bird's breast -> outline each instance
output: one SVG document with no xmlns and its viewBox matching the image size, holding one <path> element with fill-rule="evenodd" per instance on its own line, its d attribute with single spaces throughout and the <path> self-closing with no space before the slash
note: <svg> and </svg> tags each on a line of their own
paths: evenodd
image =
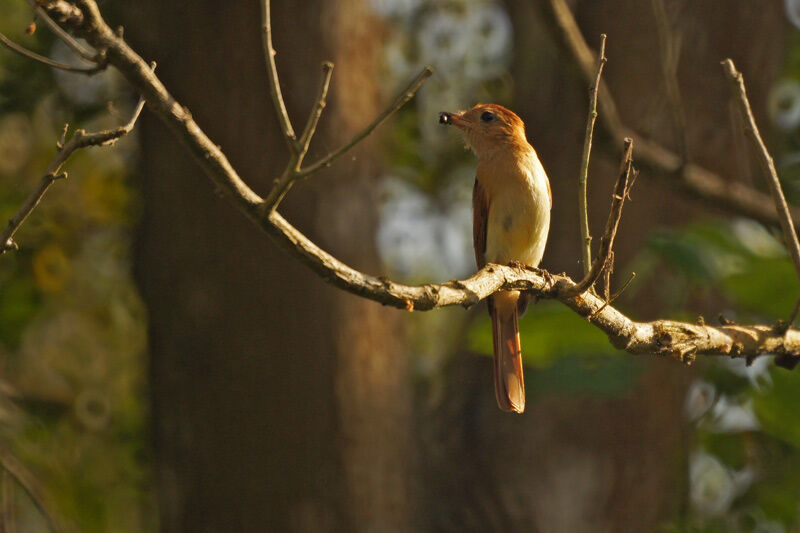
<svg viewBox="0 0 800 533">
<path fill-rule="evenodd" d="M 534 153 L 531 157 L 526 157 L 510 164 L 499 165 L 494 175 L 488 176 L 493 182 L 485 185 L 489 198 L 489 208 L 487 224 L 486 261 L 505 264 L 515 260 L 531 266 L 538 266 L 544 252 L 550 221 L 550 197 L 546 174 Z"/>
</svg>

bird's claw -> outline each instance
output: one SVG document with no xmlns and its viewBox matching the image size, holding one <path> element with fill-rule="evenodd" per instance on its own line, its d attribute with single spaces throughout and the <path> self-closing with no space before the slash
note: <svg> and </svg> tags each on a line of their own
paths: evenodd
<svg viewBox="0 0 800 533">
<path fill-rule="evenodd" d="M 556 285 L 556 281 L 552 274 L 548 271 L 543 269 L 537 269 L 538 273 L 544 278 L 546 283 L 548 292 L 553 291 Z"/>
</svg>

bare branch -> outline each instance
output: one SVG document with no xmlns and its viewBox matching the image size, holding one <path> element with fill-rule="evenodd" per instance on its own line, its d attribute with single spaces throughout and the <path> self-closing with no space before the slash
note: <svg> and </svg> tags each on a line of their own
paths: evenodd
<svg viewBox="0 0 800 533">
<path fill-rule="evenodd" d="M 285 139 L 290 149 L 291 153 L 295 154 L 299 152 L 299 147 L 294 130 L 289 117 L 282 94 L 275 59 L 276 52 L 273 46 L 272 35 L 270 0 L 263 0 L 262 5 L 262 35 L 263 45 L 269 80 L 271 94 L 274 107 L 278 115 L 279 122 Z"/>
<path fill-rule="evenodd" d="M 38 205 L 52 184 L 56 181 L 67 177 L 67 172 L 61 172 L 61 168 L 75 151 L 91 146 L 102 146 L 112 144 L 132 130 L 143 108 L 145 101 L 140 99 L 129 122 L 119 128 L 87 134 L 84 130 L 76 130 L 71 139 L 65 143 L 67 129 L 66 125 L 58 145 L 59 150 L 48 166 L 37 187 L 29 196 L 23 204 L 11 218 L 0 234 L 0 255 L 8 251 L 19 249 L 13 238 L 19 228 Z"/>
<path fill-rule="evenodd" d="M 379 126 L 414 97 L 416 93 L 430 76 L 433 74 L 433 70 L 430 66 L 426 66 L 397 97 L 394 102 L 369 125 L 362 131 L 356 135 L 348 142 L 319 160 L 308 167 L 300 171 L 300 176 L 304 177 L 309 175 L 331 165 L 333 161 L 345 153 L 368 136 Z"/>
<path fill-rule="evenodd" d="M 570 295 L 580 294 L 593 286 L 604 270 L 613 252 L 613 245 L 621 217 L 623 205 L 629 191 L 629 184 L 631 175 L 634 171 L 632 165 L 633 140 L 627 137 L 624 141 L 623 155 L 620 170 L 612 198 L 612 202 L 604 233 L 601 239 L 597 258 L 593 262 L 589 271 L 579 283 L 570 289 Z"/>
<path fill-rule="evenodd" d="M 285 169 L 281 176 L 276 182 L 264 202 L 264 212 L 270 212 L 276 209 L 293 184 L 299 177 L 300 167 L 307 152 L 323 110 L 325 108 L 327 95 L 333 70 L 333 64 L 329 62 L 322 62 L 322 78 L 317 96 L 306 125 L 298 143 L 298 150 L 291 152 L 289 160 Z"/>
<path fill-rule="evenodd" d="M 62 529 L 58 522 L 45 504 L 45 499 L 41 488 L 34 475 L 29 472 L 22 463 L 6 450 L 0 448 L 0 465 L 17 483 L 28 495 L 33 503 L 45 519 L 51 531 L 55 533 L 62 531 Z"/>
<path fill-rule="evenodd" d="M 357 134 L 347 143 L 322 158 L 305 169 L 299 167 L 307 150 L 308 146 L 304 144 L 304 149 L 293 154 L 286 168 L 265 200 L 263 210 L 265 214 L 272 213 L 296 180 L 305 178 L 331 165 L 334 160 L 345 153 L 368 136 L 379 126 L 410 100 L 433 72 L 432 67 L 425 67 L 397 97 L 391 105 L 386 109 L 370 124 L 363 130 Z M 322 86 L 327 90 L 326 80 L 324 76 Z M 314 117 L 313 111 L 309 121 Z M 308 143 L 311 137 L 309 134 Z"/>
<path fill-rule="evenodd" d="M 315 133 L 318 122 L 326 105 L 326 99 L 334 66 L 333 63 L 327 61 L 322 63 L 322 78 L 317 96 L 313 107 L 305 127 L 299 141 L 300 148 L 300 152 L 303 156 L 307 152 L 312 138 Z"/>
<path fill-rule="evenodd" d="M 654 174 L 672 177 L 672 182 L 692 200 L 701 200 L 735 214 L 753 219 L 768 225 L 780 225 L 771 197 L 757 190 L 732 180 L 728 180 L 696 164 L 685 164 L 680 156 L 657 143 L 645 138 L 623 125 L 619 118 L 614 101 L 605 83 L 601 82 L 601 91 L 598 101 L 600 122 L 613 139 L 631 137 L 636 139 L 636 164 L 647 166 Z M 593 81 L 595 56 L 586 42 L 565 0 L 539 0 L 539 4 L 544 8 L 543 14 L 550 19 L 560 41 L 573 57 L 588 85 Z M 791 208 L 793 221 L 800 224 L 800 209 Z"/>
<path fill-rule="evenodd" d="M 736 68 L 731 59 L 727 59 L 722 62 L 724 71 L 729 82 L 741 114 L 745 121 L 745 133 L 756 149 L 764 175 L 771 192 L 778 214 L 786 245 L 790 252 L 798 277 L 800 277 L 800 247 L 793 220 L 776 171 L 773 160 L 760 134 L 748 100 L 742 74 Z"/>
<path fill-rule="evenodd" d="M 7 38 L 4 34 L 0 33 L 0 43 L 9 49 L 20 55 L 50 67 L 70 72 L 88 75 L 93 75 L 105 69 L 107 65 L 104 63 L 100 63 L 92 67 L 77 67 L 56 61 L 36 53 L 21 46 Z"/>
<path fill-rule="evenodd" d="M 565 276 L 548 274 L 541 270 L 489 264 L 468 279 L 420 286 L 409 286 L 363 274 L 342 263 L 319 248 L 275 212 L 270 217 L 271 224 L 262 225 L 282 246 L 333 285 L 359 296 L 401 309 L 422 311 L 452 305 L 470 306 L 500 290 L 526 290 L 541 298 L 555 298 L 603 331 L 615 347 L 633 354 L 652 354 L 668 356 L 690 364 L 696 355 L 723 355 L 734 357 L 751 358 L 766 354 L 783 354 L 792 361 L 800 356 L 800 331 L 791 329 L 784 334 L 776 332 L 772 326 L 760 325 L 747 326 L 734 324 L 718 327 L 661 320 L 650 322 L 635 322 L 591 292 L 575 293 L 575 282 Z"/>
<path fill-rule="evenodd" d="M 27 0 L 29 4 L 39 18 L 45 22 L 45 23 L 56 36 L 78 55 L 84 59 L 91 62 L 96 62 L 98 58 L 98 53 L 89 50 L 71 36 L 65 31 L 37 4 L 35 0 Z"/>
<path fill-rule="evenodd" d="M 678 143 L 678 149 L 683 165 L 688 161 L 688 147 L 686 139 L 686 124 L 677 74 L 679 58 L 679 47 L 678 42 L 675 38 L 669 22 L 663 0 L 652 0 L 652 6 L 657 25 L 659 41 L 661 64 L 675 132 Z"/>
<path fill-rule="evenodd" d="M 584 275 L 588 275 L 591 265 L 591 246 L 592 238 L 590 232 L 588 218 L 587 186 L 589 162 L 591 153 L 593 132 L 597 114 L 597 101 L 602 72 L 607 59 L 605 55 L 606 34 L 601 34 L 600 50 L 597 61 L 595 78 L 589 90 L 589 108 L 585 134 L 579 179 L 578 193 L 581 237 L 581 246 Z"/>
<path fill-rule="evenodd" d="M 784 334 L 775 333 L 774 327 L 730 325 L 715 327 L 663 320 L 643 323 L 634 321 L 590 292 L 573 295 L 575 282 L 564 276 L 552 276 L 537 269 L 526 269 L 490 264 L 468 279 L 418 286 L 408 286 L 359 272 L 322 250 L 275 211 L 264 216 L 261 198 L 244 183 L 219 149 L 196 124 L 187 110 L 178 104 L 143 60 L 104 23 L 94 0 L 75 0 L 81 8 L 77 15 L 65 12 L 62 0 L 47 0 L 66 14 L 61 20 L 72 30 L 98 49 L 107 49 L 109 60 L 145 98 L 156 115 L 166 123 L 194 156 L 203 170 L 227 195 L 234 205 L 269 234 L 277 243 L 329 283 L 353 294 L 401 309 L 425 310 L 452 305 L 470 306 L 499 290 L 527 290 L 542 298 L 556 298 L 607 334 L 613 346 L 633 354 L 659 354 L 689 362 L 698 354 L 751 358 L 764 354 L 781 354 L 792 361 L 800 356 L 800 331 L 791 329 Z"/>
</svg>

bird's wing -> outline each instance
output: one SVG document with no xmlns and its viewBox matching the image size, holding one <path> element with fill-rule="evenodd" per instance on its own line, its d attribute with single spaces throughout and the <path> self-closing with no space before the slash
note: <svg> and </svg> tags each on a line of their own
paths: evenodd
<svg viewBox="0 0 800 533">
<path fill-rule="evenodd" d="M 487 226 L 489 207 L 489 198 L 476 176 L 473 192 L 473 239 L 476 261 L 478 268 L 482 268 L 486 263 L 485 255 L 486 251 L 487 230 Z"/>
</svg>

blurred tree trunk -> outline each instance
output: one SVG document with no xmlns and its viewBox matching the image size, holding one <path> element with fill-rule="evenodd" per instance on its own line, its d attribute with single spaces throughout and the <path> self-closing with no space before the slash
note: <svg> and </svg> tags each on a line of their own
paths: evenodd
<svg viewBox="0 0 800 533">
<path fill-rule="evenodd" d="M 142 217 L 135 257 L 136 271 L 150 315 L 152 426 L 163 532 L 403 530 L 408 527 L 410 392 L 398 313 L 333 289 L 279 249 L 214 192 L 210 183 L 160 123 L 145 115 L 141 132 Z M 122 8 L 128 37 L 147 59 L 157 60 L 160 75 L 177 99 L 189 107 L 200 125 L 218 142 L 246 181 L 263 194 L 282 169 L 288 155 L 271 106 L 261 47 L 259 1 L 189 2 L 145 0 Z M 272 3 L 277 62 L 294 127 L 301 130 L 317 90 L 321 60 L 332 59 L 336 65 L 329 103 L 310 160 L 357 132 L 379 111 L 375 60 L 380 49 L 381 29 L 366 13 L 362 0 L 281 0 Z M 294 188 L 281 211 L 321 246 L 366 271 L 377 271 L 373 234 L 375 214 L 372 182 L 379 170 L 369 142 L 330 170 Z"/>
<path fill-rule="evenodd" d="M 544 397 L 530 402 L 522 417 L 499 415 L 491 397 L 491 361 L 486 358 L 462 357 L 450 366 L 445 403 L 432 422 L 426 422 L 426 456 L 435 467 L 425 473 L 427 517 L 439 530 L 458 531 L 592 532 L 655 531 L 660 523 L 674 517 L 686 503 L 686 463 L 689 430 L 683 416 L 684 390 L 692 372 L 671 361 L 649 359 L 637 384 L 626 398 Z M 733 179 L 749 179 L 750 162 L 729 155 L 737 153 L 728 104 L 729 94 L 719 63 L 731 56 L 744 74 L 758 122 L 766 127 L 766 95 L 782 65 L 784 21 L 781 2 L 741 0 L 665 0 L 682 46 L 679 73 L 688 125 L 689 158 Z M 553 222 L 543 266 L 554 271 L 581 275 L 577 202 L 577 184 L 589 92 L 569 53 L 559 48 L 537 9 L 546 1 L 506 1 L 515 29 L 513 73 L 515 108 L 528 126 L 527 132 L 549 174 L 554 197 Z M 673 148 L 677 146 L 665 94 L 655 25 L 649 0 L 609 1 L 583 0 L 570 3 L 591 46 L 597 46 L 600 33 L 608 33 L 608 63 L 604 76 L 615 95 L 623 120 L 632 128 Z M 624 266 L 655 226 L 678 225 L 709 212 L 645 173 L 625 209 L 617 242 L 617 283 L 626 277 Z M 602 149 L 611 143 L 597 126 L 598 143 L 592 158 L 589 183 L 590 217 L 594 236 L 602 231 L 618 166 L 618 156 Z M 659 305 L 645 288 L 640 298 L 625 305 L 634 317 L 648 319 L 659 313 Z M 718 302 L 707 302 L 709 309 L 685 309 L 690 313 L 719 309 Z M 537 349 L 535 337 L 522 342 L 528 351 Z"/>
</svg>

